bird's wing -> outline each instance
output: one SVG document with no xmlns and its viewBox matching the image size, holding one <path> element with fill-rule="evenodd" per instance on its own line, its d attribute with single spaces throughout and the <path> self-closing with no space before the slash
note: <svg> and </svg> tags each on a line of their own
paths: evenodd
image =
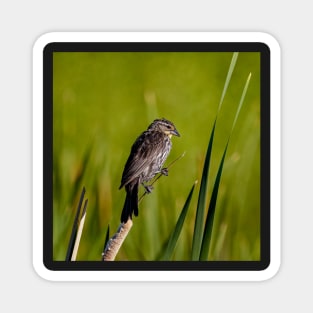
<svg viewBox="0 0 313 313">
<path fill-rule="evenodd" d="M 159 150 L 164 140 L 164 134 L 157 132 L 152 132 L 146 131 L 141 135 L 139 136 L 131 148 L 131 152 L 127 161 L 123 172 L 121 184 L 120 188 L 127 184 L 137 177 L 150 165 L 152 160 L 154 160 L 156 154 Z"/>
</svg>

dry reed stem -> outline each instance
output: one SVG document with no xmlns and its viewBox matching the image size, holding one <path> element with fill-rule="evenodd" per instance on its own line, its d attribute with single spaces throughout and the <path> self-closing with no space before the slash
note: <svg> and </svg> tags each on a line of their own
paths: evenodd
<svg viewBox="0 0 313 313">
<path fill-rule="evenodd" d="M 105 261 L 114 261 L 115 258 L 121 246 L 133 224 L 132 219 L 127 219 L 129 220 L 125 223 L 121 223 L 117 231 L 109 241 L 108 241 L 104 251 L 102 254 L 102 260 Z"/>
</svg>

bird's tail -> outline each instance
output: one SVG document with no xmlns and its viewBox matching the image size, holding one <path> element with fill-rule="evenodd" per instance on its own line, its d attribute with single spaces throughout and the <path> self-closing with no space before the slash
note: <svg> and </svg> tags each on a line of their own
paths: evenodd
<svg viewBox="0 0 313 313">
<path fill-rule="evenodd" d="M 122 212 L 121 217 L 121 223 L 125 223 L 129 220 L 127 219 L 132 219 L 133 212 L 135 216 L 138 216 L 138 195 L 139 183 L 137 182 L 132 186 L 126 186 L 126 193 L 127 193 Z"/>
</svg>

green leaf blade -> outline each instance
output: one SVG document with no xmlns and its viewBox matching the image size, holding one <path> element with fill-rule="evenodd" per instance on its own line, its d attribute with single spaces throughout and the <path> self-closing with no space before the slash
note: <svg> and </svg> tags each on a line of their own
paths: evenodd
<svg viewBox="0 0 313 313">
<path fill-rule="evenodd" d="M 195 186 L 197 184 L 197 180 L 193 185 L 190 191 L 177 222 L 173 231 L 171 234 L 163 257 L 162 260 L 170 260 L 170 257 L 171 258 L 177 243 L 180 234 L 183 226 L 188 209 L 191 201 Z"/>
<path fill-rule="evenodd" d="M 203 261 L 207 260 L 211 241 L 213 226 L 214 219 L 216 207 L 217 198 L 218 194 L 219 186 L 222 173 L 225 157 L 227 151 L 228 145 L 228 141 L 227 143 L 221 160 L 216 178 L 214 184 L 211 198 L 208 211 L 205 225 L 204 229 L 204 233 L 202 242 L 200 256 L 199 260 Z"/>
<path fill-rule="evenodd" d="M 228 88 L 229 83 L 232 76 L 233 71 L 235 67 L 239 53 L 238 52 L 234 52 L 229 68 L 225 82 L 220 101 L 218 109 L 218 113 L 219 112 L 223 101 L 227 90 Z"/>
<path fill-rule="evenodd" d="M 204 230 L 203 238 L 201 246 L 200 256 L 199 260 L 204 261 L 202 260 L 207 260 L 209 253 L 210 246 L 212 234 L 217 199 L 220 181 L 222 173 L 225 158 L 229 142 L 240 112 L 249 84 L 251 77 L 251 72 L 247 79 L 240 99 L 235 117 L 233 123 L 231 131 L 221 160 L 216 178 L 214 184 L 206 220 Z"/>
<path fill-rule="evenodd" d="M 206 196 L 208 181 L 210 161 L 212 150 L 213 141 L 214 135 L 215 130 L 216 120 L 215 121 L 212 130 L 207 151 L 204 165 L 203 169 L 197 206 L 195 224 L 194 229 L 194 233 L 192 247 L 192 253 L 191 257 L 193 261 L 198 260 L 200 252 L 203 232 L 204 216 L 205 208 Z"/>
<path fill-rule="evenodd" d="M 216 117 L 214 123 L 210 138 L 203 169 L 197 207 L 195 224 L 194 229 L 194 233 L 192 247 L 192 260 L 198 260 L 199 258 L 201 248 L 203 232 L 204 218 L 205 207 L 207 187 L 208 181 L 210 160 L 211 156 L 213 140 L 214 136 L 216 122 L 218 114 L 220 110 L 232 76 L 238 57 L 239 53 L 234 51 L 230 64 L 225 82 L 220 100 Z"/>
<path fill-rule="evenodd" d="M 231 132 L 232 133 L 238 118 L 240 112 L 247 92 L 251 77 L 252 74 L 250 72 L 249 74 L 245 84 L 241 97 L 239 103 L 235 117 L 233 123 L 232 127 Z"/>
</svg>

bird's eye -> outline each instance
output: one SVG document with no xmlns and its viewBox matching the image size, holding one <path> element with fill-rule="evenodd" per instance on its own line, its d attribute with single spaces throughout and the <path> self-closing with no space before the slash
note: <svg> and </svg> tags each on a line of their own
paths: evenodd
<svg viewBox="0 0 313 313">
<path fill-rule="evenodd" d="M 171 129 L 171 126 L 169 125 L 167 125 L 167 129 Z"/>
</svg>

